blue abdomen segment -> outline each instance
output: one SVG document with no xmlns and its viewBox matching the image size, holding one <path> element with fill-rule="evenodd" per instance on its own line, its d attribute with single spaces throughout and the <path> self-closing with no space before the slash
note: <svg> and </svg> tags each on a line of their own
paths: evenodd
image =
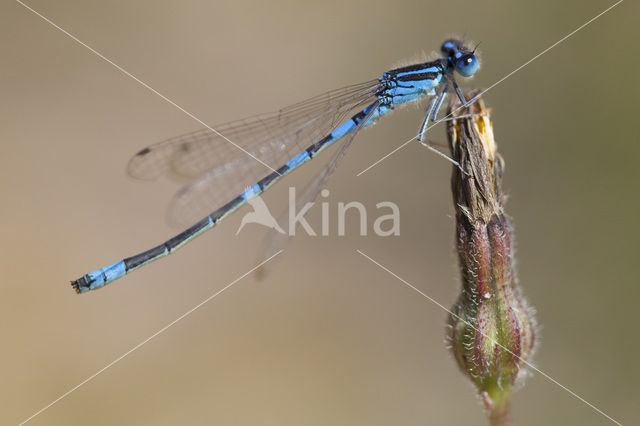
<svg viewBox="0 0 640 426">
<path fill-rule="evenodd" d="M 241 194 L 208 216 L 176 236 L 153 248 L 87 274 L 78 279 L 70 282 L 78 294 L 99 288 L 147 264 L 170 254 L 210 228 L 214 226 L 243 205 L 250 199 L 262 193 L 274 183 L 293 170 L 311 159 L 320 151 L 354 130 L 371 111 L 376 108 L 371 117 L 363 126 L 369 125 L 378 118 L 392 110 L 389 106 L 375 101 L 336 128 L 328 135 L 295 156 L 275 172 L 268 175 L 248 188 Z"/>
<path fill-rule="evenodd" d="M 87 274 L 80 279 L 72 282 L 72 284 L 78 293 L 84 292 L 102 287 L 106 284 L 126 274 L 126 268 L 123 260 Z M 74 284 L 79 281 L 83 281 L 82 285 L 76 285 Z"/>
</svg>

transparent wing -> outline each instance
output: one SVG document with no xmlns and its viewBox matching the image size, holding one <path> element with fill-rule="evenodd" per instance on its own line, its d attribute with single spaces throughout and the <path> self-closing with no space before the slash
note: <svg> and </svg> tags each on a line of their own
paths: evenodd
<svg viewBox="0 0 640 426">
<path fill-rule="evenodd" d="M 169 211 L 169 221 L 174 224 L 184 225 L 200 219 L 238 195 L 248 187 L 269 174 L 271 170 L 209 129 L 199 131 L 180 136 L 149 146 L 135 155 L 128 164 L 128 173 L 137 179 L 154 179 L 172 172 L 195 180 L 182 188 L 173 199 Z M 294 156 L 324 137 L 348 117 L 371 102 L 380 87 L 380 82 L 376 80 L 332 91 L 291 106 L 274 113 L 258 116 L 214 127 L 219 132 L 265 163 L 276 169 L 283 165 Z"/>
</svg>

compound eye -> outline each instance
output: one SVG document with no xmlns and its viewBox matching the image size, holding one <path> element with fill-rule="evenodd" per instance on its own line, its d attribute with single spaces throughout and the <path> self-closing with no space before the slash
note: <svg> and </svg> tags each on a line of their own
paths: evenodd
<svg viewBox="0 0 640 426">
<path fill-rule="evenodd" d="M 470 77 L 479 69 L 480 65 L 478 58 L 473 53 L 469 53 L 461 56 L 457 59 L 455 64 L 455 68 L 458 73 L 464 77 Z"/>
</svg>

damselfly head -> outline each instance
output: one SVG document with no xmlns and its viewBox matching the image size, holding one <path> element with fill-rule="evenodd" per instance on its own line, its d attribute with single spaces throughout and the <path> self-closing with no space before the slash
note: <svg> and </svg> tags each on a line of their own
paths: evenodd
<svg viewBox="0 0 640 426">
<path fill-rule="evenodd" d="M 470 77 L 479 69 L 480 65 L 479 61 L 475 53 L 475 49 L 472 51 L 464 45 L 462 41 L 455 39 L 451 39 L 444 41 L 441 47 L 441 53 L 448 58 L 449 62 L 455 69 L 458 73 L 464 77 Z"/>
</svg>

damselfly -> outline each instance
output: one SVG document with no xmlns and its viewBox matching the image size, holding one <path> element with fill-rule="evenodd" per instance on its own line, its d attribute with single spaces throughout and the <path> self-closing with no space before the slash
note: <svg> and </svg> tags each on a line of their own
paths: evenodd
<svg viewBox="0 0 640 426">
<path fill-rule="evenodd" d="M 315 200 L 344 155 L 358 131 L 400 106 L 429 96 L 431 100 L 418 134 L 418 140 L 422 141 L 430 120 L 438 123 L 437 114 L 448 91 L 452 86 L 463 105 L 467 103 L 454 78 L 454 71 L 464 77 L 470 77 L 477 71 L 480 65 L 475 53 L 458 40 L 446 40 L 441 47 L 442 57 L 436 60 L 402 67 L 385 72 L 378 79 L 332 91 L 275 112 L 217 126 L 215 130 L 205 129 L 157 143 L 141 150 L 128 163 L 128 173 L 138 179 L 154 179 L 172 172 L 191 178 L 192 182 L 181 189 L 171 203 L 169 214 L 171 222 L 197 222 L 178 235 L 153 248 L 87 274 L 71 283 L 78 293 L 99 288 L 152 261 L 167 255 L 218 223 L 253 197 L 261 193 L 285 175 L 316 156 L 319 152 L 338 140 L 343 141 L 327 165 L 308 187 L 301 200 Z"/>
</svg>

